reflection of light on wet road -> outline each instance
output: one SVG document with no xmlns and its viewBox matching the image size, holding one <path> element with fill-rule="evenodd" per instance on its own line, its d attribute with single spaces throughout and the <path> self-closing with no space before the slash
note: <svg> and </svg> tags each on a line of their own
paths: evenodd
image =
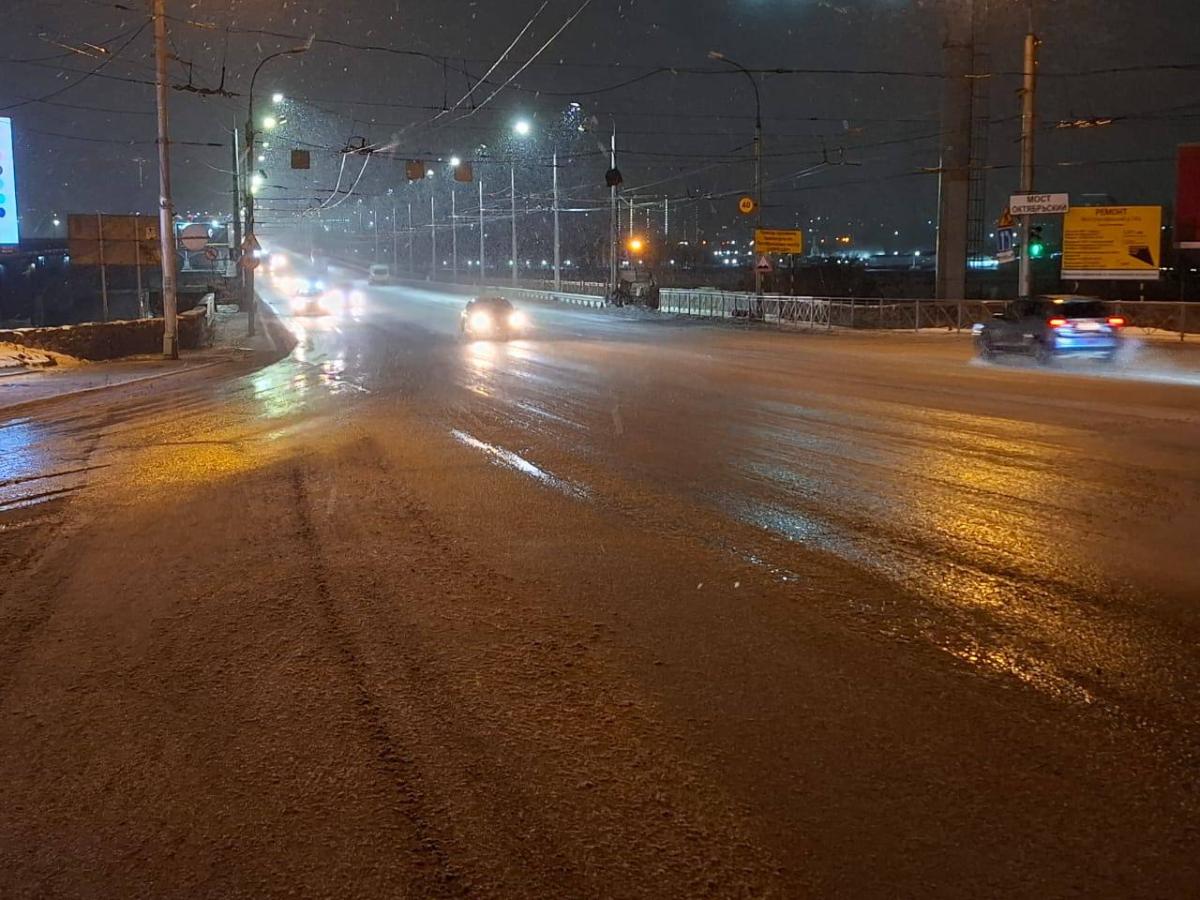
<svg viewBox="0 0 1200 900">
<path fill-rule="evenodd" d="M 465 348 L 466 373 L 467 377 L 466 388 L 481 397 L 491 397 L 494 391 L 493 379 L 501 351 L 496 343 L 488 341 L 471 341 Z"/>
<path fill-rule="evenodd" d="M 551 474 L 518 454 L 512 451 L 486 443 L 461 430 L 453 429 L 451 433 L 455 439 L 468 446 L 486 453 L 499 463 L 534 479 L 538 482 L 576 499 L 585 499 L 589 493 L 586 488 Z"/>
</svg>

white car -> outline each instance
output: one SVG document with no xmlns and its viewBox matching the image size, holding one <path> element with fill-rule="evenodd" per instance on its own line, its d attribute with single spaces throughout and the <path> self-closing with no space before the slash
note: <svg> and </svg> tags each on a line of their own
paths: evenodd
<svg viewBox="0 0 1200 900">
<path fill-rule="evenodd" d="M 391 277 L 390 268 L 384 264 L 374 264 L 369 267 L 368 274 L 368 282 L 371 284 L 387 284 L 391 282 Z"/>
</svg>

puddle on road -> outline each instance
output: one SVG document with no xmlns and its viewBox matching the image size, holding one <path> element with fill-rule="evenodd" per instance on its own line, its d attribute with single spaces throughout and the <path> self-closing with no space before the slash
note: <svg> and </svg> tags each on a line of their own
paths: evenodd
<svg viewBox="0 0 1200 900">
<path fill-rule="evenodd" d="M 575 499 L 585 500 L 591 494 L 586 488 L 548 472 L 513 451 L 484 442 L 465 432 L 458 429 L 452 429 L 451 433 L 454 438 L 465 445 L 484 452 L 493 458 L 498 463 L 527 476 L 546 486 Z"/>
</svg>

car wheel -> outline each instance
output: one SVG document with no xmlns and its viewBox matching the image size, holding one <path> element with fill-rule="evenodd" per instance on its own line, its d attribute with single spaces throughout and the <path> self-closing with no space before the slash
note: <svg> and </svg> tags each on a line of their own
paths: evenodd
<svg viewBox="0 0 1200 900">
<path fill-rule="evenodd" d="M 1038 364 L 1044 366 L 1049 366 L 1053 364 L 1055 360 L 1055 356 L 1053 348 L 1043 341 L 1037 341 L 1034 346 L 1033 355 Z"/>
</svg>

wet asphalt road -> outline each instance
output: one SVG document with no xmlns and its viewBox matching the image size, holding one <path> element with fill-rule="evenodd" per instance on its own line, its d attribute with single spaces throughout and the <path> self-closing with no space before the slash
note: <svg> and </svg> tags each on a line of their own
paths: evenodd
<svg viewBox="0 0 1200 900">
<path fill-rule="evenodd" d="M 63 564 L 83 570 L 102 546 L 54 556 L 102 516 L 107 492 L 120 510 L 148 509 L 193 542 L 192 564 L 208 572 L 230 564 L 202 539 L 214 523 L 245 517 L 260 571 L 275 571 L 262 590 L 295 578 L 298 591 L 315 590 L 342 655 L 307 662 L 348 670 L 375 724 L 397 740 L 400 722 L 429 722 L 399 755 L 410 763 L 428 753 L 423 788 L 445 804 L 405 818 L 433 843 L 436 881 L 403 882 L 410 896 L 1188 896 L 1200 880 L 1196 777 L 1200 770 L 1200 356 L 1148 343 L 1123 370 L 1102 374 L 971 363 L 967 341 L 949 335 L 783 335 L 609 310 L 531 306 L 529 334 L 507 343 L 465 341 L 456 332 L 464 297 L 399 286 L 361 289 L 363 302 L 316 317 L 292 315 L 286 292 L 266 288 L 300 342 L 291 358 L 260 371 L 213 372 L 189 382 L 29 410 L 0 427 L 0 513 L 8 550 L 0 671 L 4 718 L 19 721 L 34 697 L 43 719 L 58 703 L 34 687 L 62 659 L 46 650 L 53 640 L 83 640 L 83 620 L 67 626 Z M 19 822 L 1 832 L 16 894 L 68 893 L 86 883 L 54 869 L 25 846 L 67 840 L 63 856 L 81 861 L 116 850 L 115 844 L 78 849 L 62 809 L 38 811 L 58 766 L 51 748 L 70 732 L 20 731 L 52 757 L 28 768 L 11 728 L 3 774 L 23 786 Z M 393 530 L 424 521 L 412 542 L 463 562 L 438 570 L 416 595 L 411 619 L 397 632 L 386 622 L 396 597 L 373 613 Z M 443 633 L 441 597 L 496 604 L 489 628 L 539 636 L 491 668 L 472 658 L 484 639 Z M 544 696 L 519 689 L 518 664 L 596 639 L 603 651 L 578 693 L 556 694 L 588 664 L 543 660 Z M 539 814 L 528 844 L 509 847 L 499 834 L 516 825 L 449 808 L 473 791 Z M 586 692 L 616 678 L 648 721 L 637 727 L 593 724 Z M 421 654 L 397 648 L 415 634 L 446 672 L 437 689 L 370 686 L 400 665 L 421 668 Z M 264 882 L 152 880 L 164 893 L 284 891 L 286 865 Z M 646 796 L 691 797 L 694 843 L 682 831 L 647 822 Z M 258 469 L 280 473 L 281 493 L 245 493 L 244 506 L 193 497 L 226 482 L 241 485 Z M 489 699 L 421 711 L 431 691 L 483 692 Z M 648 751 L 650 785 L 604 761 Z M 539 752 L 574 761 L 567 776 L 541 770 Z M 95 576 L 113 593 L 126 590 L 119 565 Z M 399 882 L 357 881 L 362 895 L 384 894 Z M 156 679 L 173 679 L 178 661 L 157 655 Z M 508 796 L 502 786 L 518 771 L 529 795 Z M 212 581 L 206 596 L 226 596 L 232 571 Z M 325 557 L 327 570 L 307 575 L 298 559 Z M 394 578 L 425 577 L 412 559 Z M 613 796 L 571 798 L 566 790 L 611 791 Z M 492 727 L 472 703 L 496 705 Z M 437 777 L 439 755 L 462 764 Z M 63 698 L 96 672 L 73 675 Z M 32 587 L 57 579 L 35 604 Z"/>
</svg>

